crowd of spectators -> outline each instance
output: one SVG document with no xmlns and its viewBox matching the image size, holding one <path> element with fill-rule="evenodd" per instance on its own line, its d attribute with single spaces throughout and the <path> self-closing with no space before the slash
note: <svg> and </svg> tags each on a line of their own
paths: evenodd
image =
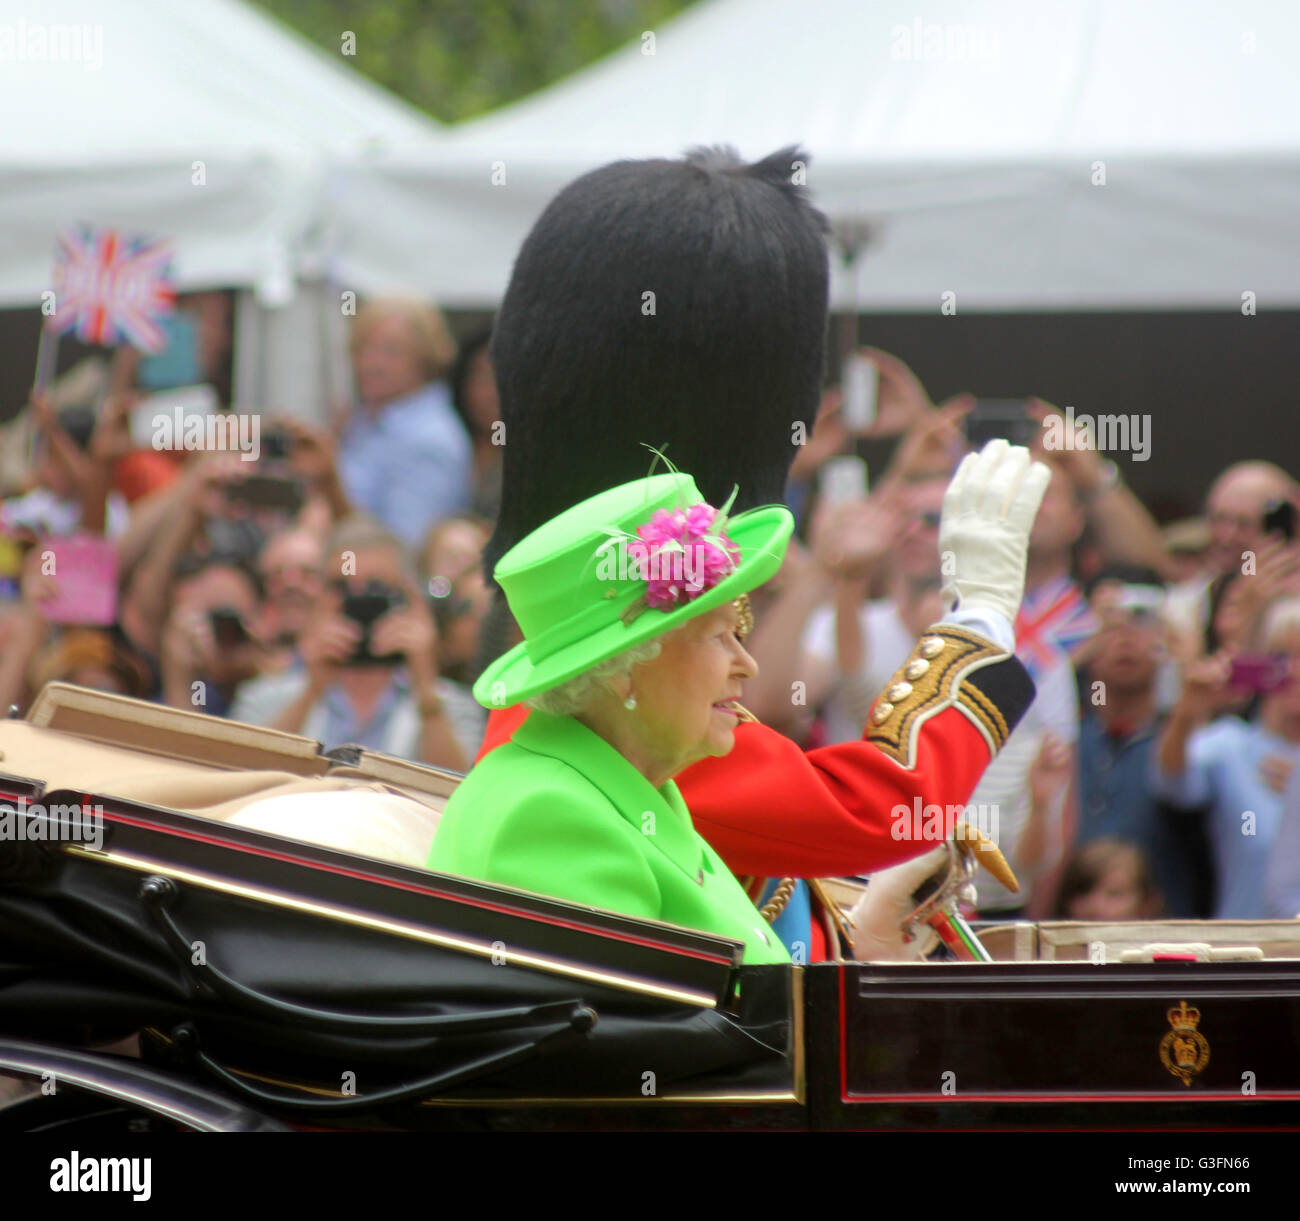
<svg viewBox="0 0 1300 1221">
<path fill-rule="evenodd" d="M 70 682 L 304 735 L 331 749 L 350 743 L 463 772 L 471 765 L 487 719 L 470 694 L 491 596 L 480 562 L 500 499 L 502 430 L 486 330 L 457 343 L 441 313 L 424 302 L 388 298 L 365 305 L 353 322 L 350 347 L 357 400 L 329 428 L 265 413 L 257 454 L 144 443 L 151 401 L 125 359 L 97 382 L 65 376 L 6 430 L 0 480 L 0 707 L 26 707 L 48 681 Z M 970 799 L 972 809 L 993 812 L 999 844 L 1024 885 L 1015 895 L 982 878 L 980 915 L 1094 919 L 1295 917 L 1300 909 L 1300 546 L 1288 536 L 1285 505 L 1300 507 L 1296 481 L 1267 461 L 1230 465 L 1205 493 L 1203 516 L 1161 529 L 1123 480 L 1121 466 L 1045 402 L 1030 400 L 1033 446 L 1053 475 L 1031 537 L 1016 651 L 1035 680 L 1038 695 Z M 745 694 L 752 712 L 808 747 L 860 737 L 872 702 L 942 608 L 939 527 L 946 482 L 969 443 L 970 395 L 933 405 L 917 377 L 892 355 L 867 350 L 878 376 L 876 423 L 853 429 L 834 386 L 792 469 L 788 497 L 802 523 L 780 575 L 755 595 L 757 677 Z M 229 308 L 223 294 L 197 294 L 182 303 L 199 319 L 199 373 L 220 392 L 219 366 L 229 347 Z M 827 470 L 882 437 L 889 444 L 869 491 L 832 492 Z"/>
<path fill-rule="evenodd" d="M 48 681 L 64 681 L 311 736 L 329 750 L 351 743 L 454 770 L 467 770 L 481 742 L 487 715 L 469 693 L 480 621 L 489 599 L 478 561 L 492 522 L 474 508 L 492 509 L 500 470 L 477 442 L 495 405 L 481 339 L 460 354 L 441 312 L 422 302 L 387 298 L 361 308 L 350 334 L 356 401 L 330 429 L 265 411 L 251 428 L 214 434 L 220 443 L 186 447 L 175 433 L 148 436 L 166 397 L 151 397 L 134 382 L 134 363 L 115 360 L 107 378 L 69 377 L 39 395 L 5 433 L 7 485 L 0 511 L 0 706 L 27 706 Z M 223 294 L 194 294 L 180 304 L 200 320 L 199 374 L 218 396 L 231 319 Z"/>
<path fill-rule="evenodd" d="M 1022 886 L 1017 894 L 981 877 L 980 916 L 1098 919 L 1290 918 L 1300 914 L 1300 551 L 1284 523 L 1292 509 L 1300 510 L 1300 486 L 1279 466 L 1259 461 L 1232 464 L 1206 490 L 1203 517 L 1160 527 L 1122 478 L 1123 454 L 1107 455 L 1050 404 L 1032 399 L 1026 408 L 1035 456 L 1049 464 L 1053 476 L 1031 533 L 1024 600 L 1015 624 L 1018 655 L 1036 682 L 1036 698 L 968 801 L 976 825 L 991 825 Z M 940 516 L 946 480 L 969 445 L 966 425 L 977 405 L 967 394 L 935 406 L 911 371 L 887 353 L 868 351 L 879 370 L 879 420 L 888 416 L 900 437 L 868 495 L 814 497 L 817 475 L 881 430 L 847 428 L 837 390 L 828 391 L 813 437 L 795 465 L 793 503 L 804 509 L 804 546 L 792 545 L 782 572 L 762 595 L 754 649 L 762 670 L 747 696 L 752 712 L 810 746 L 860 737 L 871 705 L 926 625 L 941 616 Z"/>
</svg>

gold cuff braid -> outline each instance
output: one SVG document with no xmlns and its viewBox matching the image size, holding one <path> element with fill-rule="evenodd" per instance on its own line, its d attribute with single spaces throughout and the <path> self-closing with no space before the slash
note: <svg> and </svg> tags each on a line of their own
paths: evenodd
<svg viewBox="0 0 1300 1221">
<path fill-rule="evenodd" d="M 1007 659 L 1008 654 L 984 637 L 952 624 L 935 624 L 922 636 L 907 660 L 874 703 L 867 720 L 865 737 L 906 769 L 913 769 L 920 728 L 929 718 L 955 705 L 976 725 L 988 743 L 991 754 L 996 754 L 1008 736 L 1009 726 L 1001 710 L 985 694 L 962 680 L 976 669 Z"/>
</svg>

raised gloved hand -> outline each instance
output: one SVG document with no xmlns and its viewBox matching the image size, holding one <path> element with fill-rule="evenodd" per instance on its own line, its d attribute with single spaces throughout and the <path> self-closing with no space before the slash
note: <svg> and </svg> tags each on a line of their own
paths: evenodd
<svg viewBox="0 0 1300 1221">
<path fill-rule="evenodd" d="M 918 905 L 913 894 L 933 875 L 947 876 L 952 858 L 946 844 L 942 843 L 929 852 L 905 862 L 873 873 L 865 891 L 850 913 L 854 959 L 858 961 L 909 961 L 921 958 L 934 949 L 939 939 L 937 934 L 927 927 L 920 929 L 912 942 L 904 942 L 902 924 Z M 975 888 L 968 882 L 957 894 L 972 907 L 976 902 Z"/>
<path fill-rule="evenodd" d="M 965 456 L 944 495 L 939 542 L 944 577 L 943 592 L 945 615 L 955 609 L 993 611 L 1013 624 L 1023 596 L 1028 537 L 1052 473 L 1045 464 L 1031 461 L 1029 451 L 1000 439 L 989 441 L 979 453 Z"/>
</svg>

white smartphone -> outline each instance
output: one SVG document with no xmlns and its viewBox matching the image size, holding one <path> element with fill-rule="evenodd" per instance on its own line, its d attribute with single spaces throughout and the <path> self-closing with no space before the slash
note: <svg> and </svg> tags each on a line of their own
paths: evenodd
<svg viewBox="0 0 1300 1221">
<path fill-rule="evenodd" d="M 863 434 L 876 422 L 879 370 L 869 357 L 855 353 L 846 358 L 842 371 L 841 389 L 842 393 L 841 418 L 851 434 Z"/>
<path fill-rule="evenodd" d="M 856 455 L 834 457 L 828 460 L 820 468 L 818 480 L 819 492 L 823 503 L 834 505 L 865 499 L 868 491 L 868 475 L 866 462 Z"/>
</svg>

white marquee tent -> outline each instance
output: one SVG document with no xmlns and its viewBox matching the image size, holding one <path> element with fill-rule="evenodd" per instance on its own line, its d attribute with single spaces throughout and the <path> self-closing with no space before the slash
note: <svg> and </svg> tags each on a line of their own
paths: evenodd
<svg viewBox="0 0 1300 1221">
<path fill-rule="evenodd" d="M 49 283 L 57 229 L 82 220 L 171 237 L 182 288 L 240 287 L 237 394 L 245 401 L 318 412 L 324 387 L 319 284 L 332 238 L 328 187 L 333 168 L 393 143 L 427 143 L 440 137 L 439 125 L 367 80 L 342 53 L 333 57 L 239 0 L 0 0 L 0 111 L 6 118 L 0 145 L 0 306 L 36 305 Z"/>
<path fill-rule="evenodd" d="M 674 156 L 693 143 L 730 143 L 752 158 L 797 141 L 813 154 L 807 181 L 841 232 L 870 234 L 854 282 L 841 270 L 835 288 L 836 303 L 881 310 L 936 310 L 949 291 L 962 309 L 1240 308 L 1243 292 L 1256 293 L 1259 308 L 1300 306 L 1300 5 L 1284 0 L 937 0 L 923 9 L 901 0 L 703 0 L 676 19 L 548 90 L 451 132 L 443 146 L 396 148 L 340 175 L 337 276 L 367 289 L 412 280 L 450 305 L 490 306 L 500 300 L 518 244 L 549 197 L 576 174 L 618 157 Z"/>
</svg>

